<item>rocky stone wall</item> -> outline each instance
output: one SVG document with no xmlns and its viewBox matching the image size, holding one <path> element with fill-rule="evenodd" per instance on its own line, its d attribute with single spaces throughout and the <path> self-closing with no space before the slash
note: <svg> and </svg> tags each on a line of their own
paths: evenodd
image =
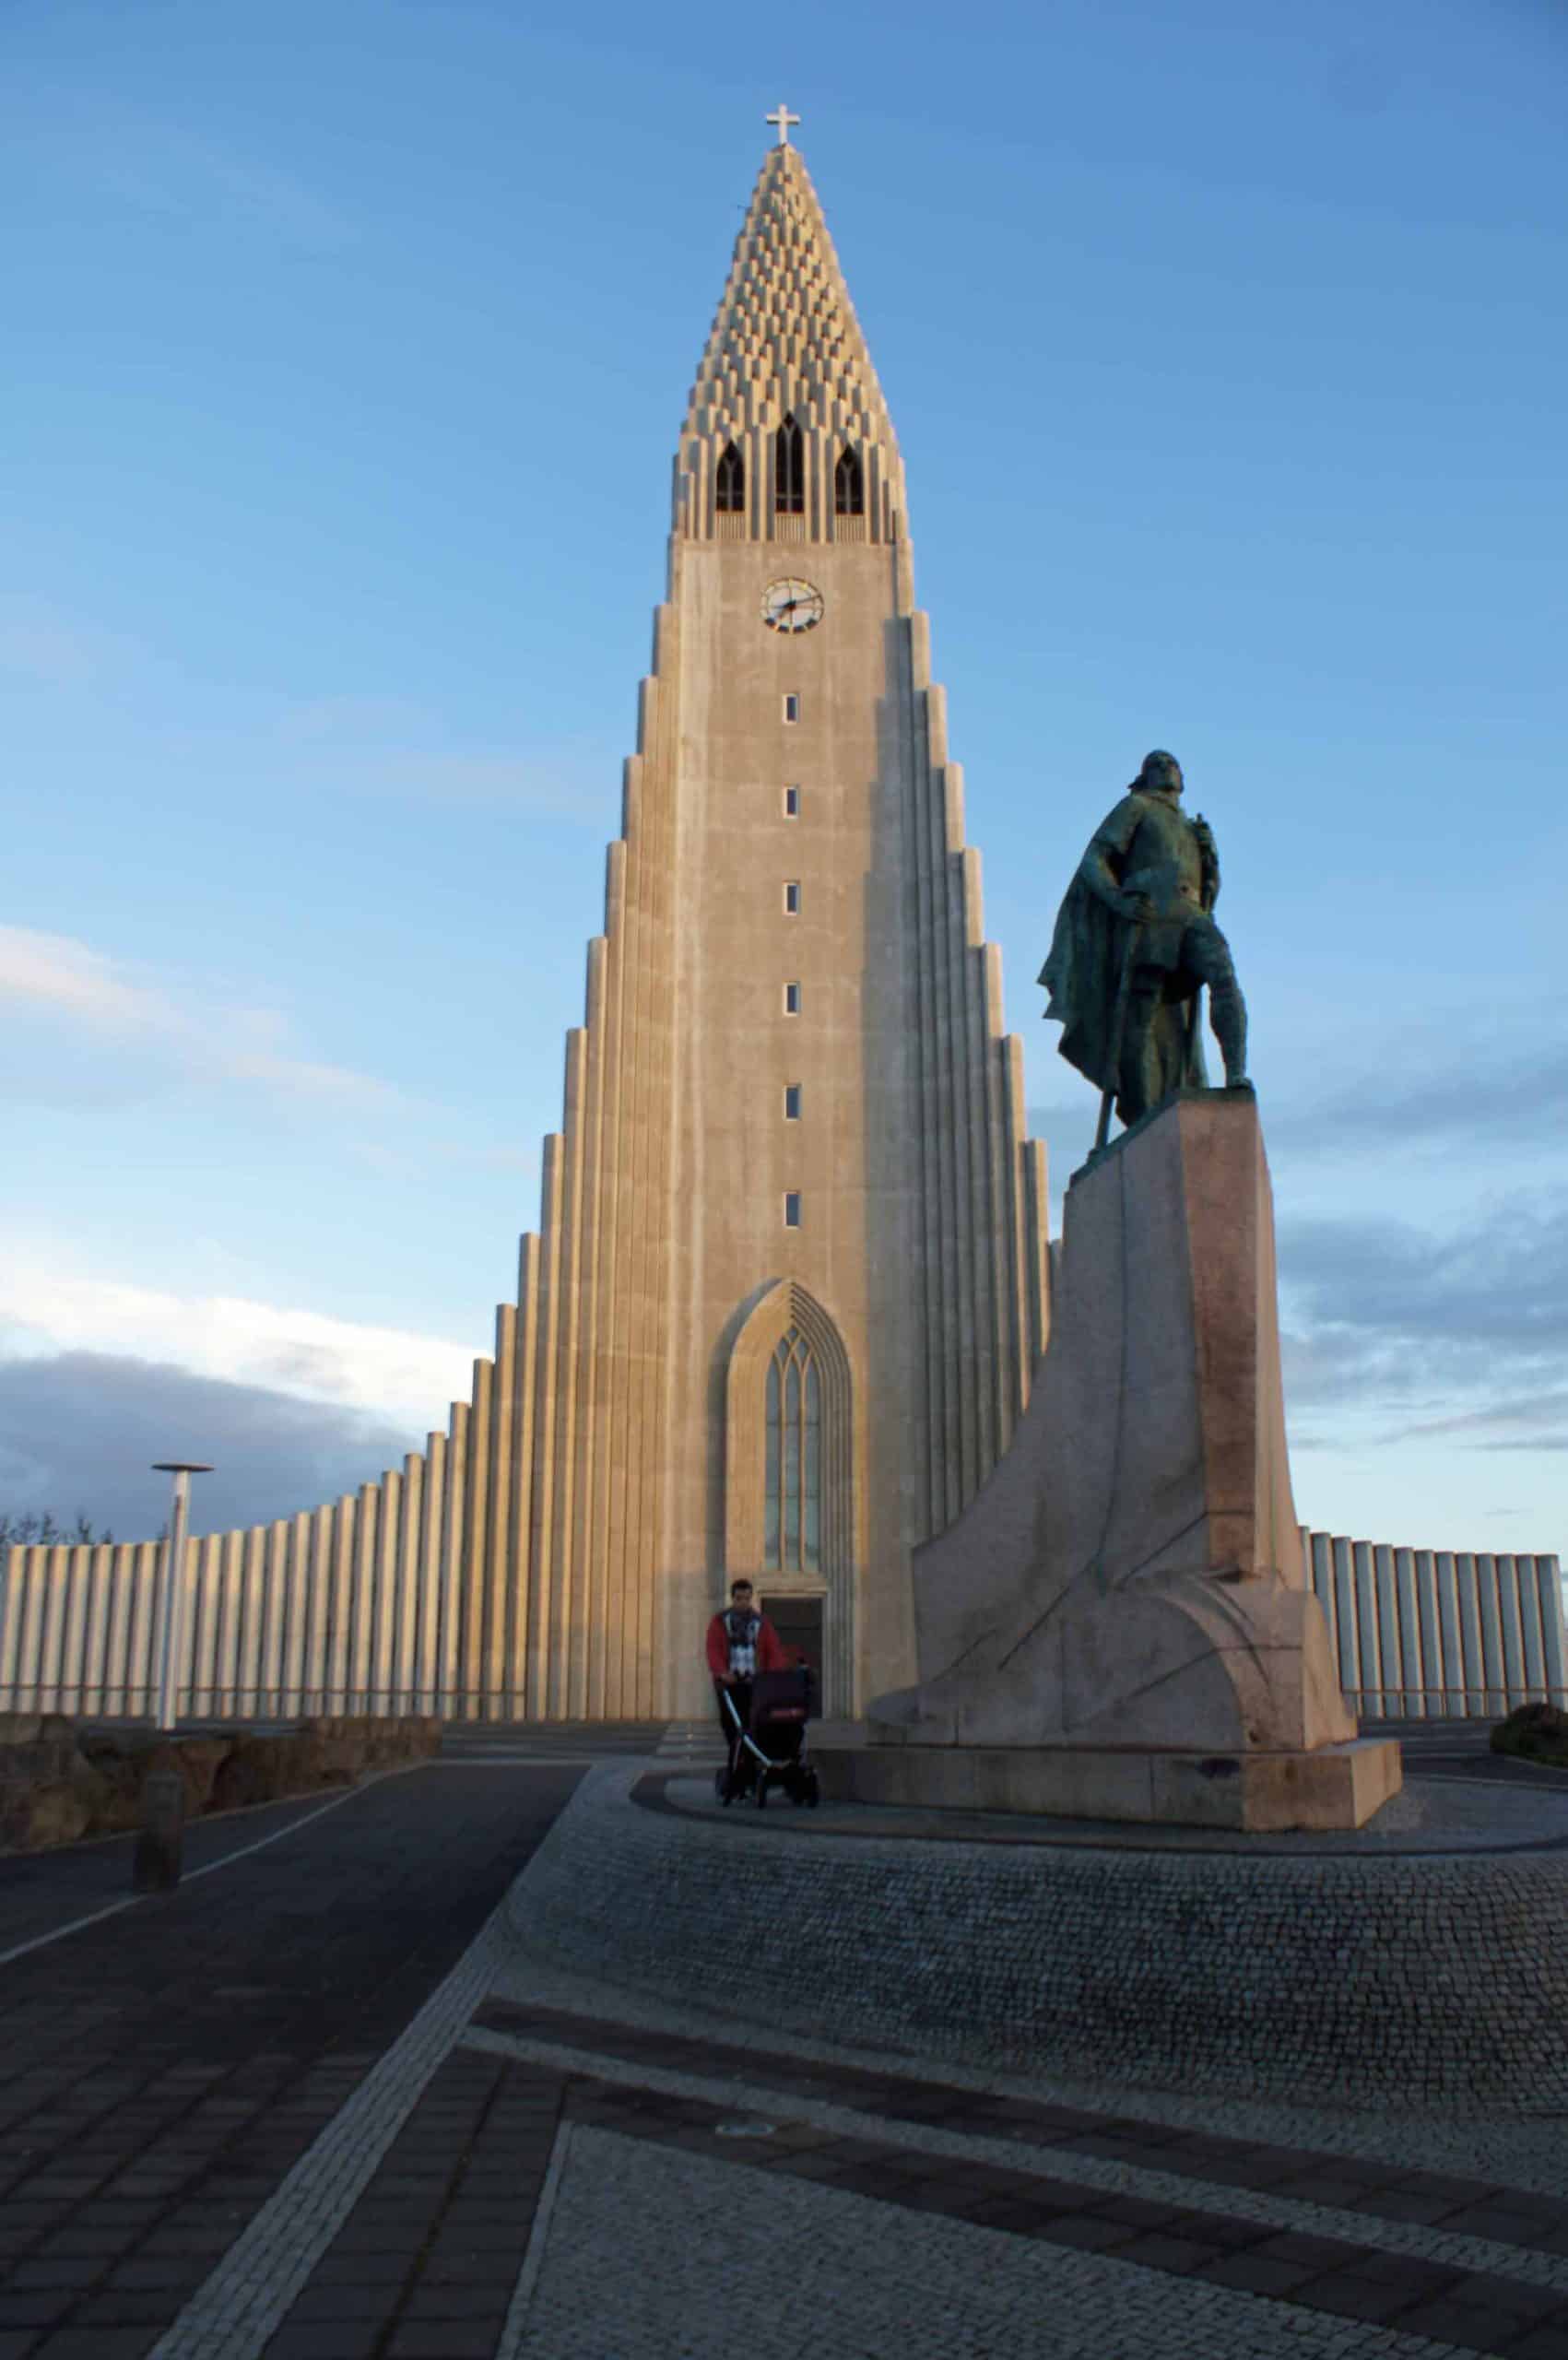
<svg viewBox="0 0 1568 2360">
<path fill-rule="evenodd" d="M 193 1817 L 351 1783 L 371 1772 L 426 1758 L 439 1751 L 441 1724 L 435 1717 L 384 1719 L 342 1717 L 310 1721 L 292 1731 L 167 1738 L 148 1730 L 104 1731 L 80 1728 L 65 1715 L 0 1715 L 0 1852 L 29 1852 L 138 1827 L 142 1818 L 142 1788 L 152 1770 L 177 1767 L 185 1785 L 187 1815 Z"/>
</svg>

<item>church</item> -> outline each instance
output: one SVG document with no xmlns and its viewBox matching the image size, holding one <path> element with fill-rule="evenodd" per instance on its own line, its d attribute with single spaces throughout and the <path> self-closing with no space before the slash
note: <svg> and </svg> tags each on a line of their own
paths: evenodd
<svg viewBox="0 0 1568 2360">
<path fill-rule="evenodd" d="M 689 400 L 676 452 L 666 580 L 607 872 L 604 931 L 588 944 L 584 1021 L 567 1034 L 562 1128 L 545 1141 L 539 1229 L 522 1239 L 516 1290 L 445 1429 L 356 1494 L 188 1543 L 171 1648 L 181 1717 L 227 1719 L 350 1712 L 513 1721 L 693 1719 L 711 1710 L 701 1637 L 731 1579 L 749 1575 L 781 1634 L 819 1668 L 825 1713 L 848 1717 L 915 1676 L 915 1552 L 927 1574 L 964 1581 L 976 1518 L 953 1530 L 1010 1443 L 1047 1343 L 1049 1306 L 1044 1150 L 1026 1139 L 1021 1044 L 1004 1032 L 999 957 L 984 940 L 979 879 L 925 616 L 915 608 L 904 475 L 892 426 L 817 198 L 781 106 Z M 1492 1715 L 1527 1697 L 1568 1695 L 1568 1652 L 1557 1557 L 1416 1551 L 1303 1532 L 1308 1578 L 1325 1611 L 1342 1690 L 1362 1712 Z M 13 1547 L 0 1596 L 0 1708 L 124 1717 L 153 1709 L 159 1543 Z"/>
<path fill-rule="evenodd" d="M 1024 1140 L 1021 1046 L 1004 1036 L 998 959 L 983 939 L 978 856 L 964 844 L 961 782 L 914 592 L 906 490 L 894 431 L 818 201 L 782 108 L 690 398 L 677 452 L 667 579 L 610 877 L 605 938 L 590 950 L 587 1025 L 568 1047 L 567 1131 L 550 1156 L 565 1222 L 548 1198 L 539 1251 L 548 1293 L 580 1324 L 524 1481 L 554 1495 L 550 1524 L 533 1511 L 529 1599 L 539 1586 L 538 1710 L 701 1709 L 694 1638 L 730 1576 L 750 1574 L 779 1628 L 821 1664 L 827 1710 L 852 1712 L 910 1661 L 909 1554 L 962 1508 L 1007 1445 L 1045 1339 L 1045 1196 L 1043 1157 Z M 572 1600 L 566 1656 L 549 1664 L 549 1585 Z"/>
<path fill-rule="evenodd" d="M 1046 1340 L 1047 1257 L 1044 1151 L 1025 1139 L 1021 1044 L 1004 1033 L 998 953 L 984 940 L 978 854 L 964 842 L 962 787 L 914 584 L 905 480 L 893 427 L 812 184 L 780 107 L 678 433 L 666 582 L 607 874 L 604 931 L 588 945 L 584 1021 L 566 1037 L 563 1124 L 545 1143 L 539 1230 L 522 1238 L 517 1289 L 445 1432 L 360 1492 L 265 1527 L 194 1538 L 186 1552 L 185 1684 L 190 1712 L 434 1711 L 459 1717 L 643 1718 L 707 1711 L 702 1629 L 735 1575 L 750 1575 L 781 1633 L 820 1668 L 824 1709 L 843 1715 L 914 1674 L 911 1552 L 951 1524 L 1005 1450 Z M 8 1623 L 18 1666 L 49 1652 L 43 1622 L 67 1611 L 102 1677 L 82 1682 L 80 1710 L 145 1710 L 157 1545 L 16 1553 Z"/>
</svg>

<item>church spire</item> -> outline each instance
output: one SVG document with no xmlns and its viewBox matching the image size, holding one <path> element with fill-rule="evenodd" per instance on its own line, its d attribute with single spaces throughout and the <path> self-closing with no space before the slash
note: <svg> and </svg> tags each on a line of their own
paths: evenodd
<svg viewBox="0 0 1568 2360">
<path fill-rule="evenodd" d="M 677 529 L 689 537 L 883 541 L 902 537 L 903 480 L 893 428 L 817 195 L 799 151 L 787 140 L 788 111 L 780 106 L 780 143 L 770 149 L 760 171 L 688 407 L 677 471 Z M 798 480 L 788 472 L 797 451 L 801 470 Z"/>
</svg>

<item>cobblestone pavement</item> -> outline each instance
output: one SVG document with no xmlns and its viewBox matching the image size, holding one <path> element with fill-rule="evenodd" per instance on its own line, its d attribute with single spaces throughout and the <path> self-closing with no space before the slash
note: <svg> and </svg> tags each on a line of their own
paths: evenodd
<svg viewBox="0 0 1568 2360">
<path fill-rule="evenodd" d="M 1399 1739 L 1407 1776 L 1446 1776 L 1503 1782 L 1516 1790 L 1527 1785 L 1544 1790 L 1568 1791 L 1568 1771 L 1491 1752 L 1491 1724 L 1482 1720 L 1433 1719 L 1422 1722 L 1362 1721 L 1362 1735 L 1392 1735 Z"/>
<path fill-rule="evenodd" d="M 434 1764 L 369 1785 L 230 1866 L 10 1958 L 0 1979 L 0 2360 L 127 2360 L 148 2350 L 407 2027 L 431 1991 L 463 1957 L 581 1774 L 578 1769 Z M 81 1915 L 83 1855 L 0 1864 L 0 1937 L 19 1922 L 34 1930 L 53 1870 L 59 1908 Z M 192 1832 L 194 1851 L 249 1847 L 263 1814 L 242 1813 Z M 131 1848 L 125 1841 L 91 1848 L 94 1878 L 114 1864 L 124 1895 Z"/>
<path fill-rule="evenodd" d="M 713 1989 L 675 2007 L 548 1966 L 505 1932 L 495 1906 L 573 1794 L 595 1734 L 509 1729 L 462 1736 L 448 1760 L 366 1787 L 325 1811 L 238 1814 L 200 1833 L 231 1864 L 1 1965 L 0 2360 L 1428 2360 L 1484 2352 L 1504 2360 L 1568 2360 L 1568 2165 L 1546 2126 L 1480 2127 L 1413 2147 L 1409 2127 L 1365 2120 L 1330 2139 L 1321 2115 L 1108 2097 L 777 2033 L 746 2018 L 746 1960 L 715 1958 Z M 39 1915 L 54 1870 L 59 1925 L 113 1884 L 84 1847 L 45 1864 L 0 1863 L 0 1953 Z M 657 1754 L 658 1732 L 615 1732 L 603 1752 Z"/>
</svg>

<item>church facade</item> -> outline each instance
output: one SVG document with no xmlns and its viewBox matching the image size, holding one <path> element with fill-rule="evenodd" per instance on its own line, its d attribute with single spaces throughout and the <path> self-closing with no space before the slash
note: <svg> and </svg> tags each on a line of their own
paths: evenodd
<svg viewBox="0 0 1568 2360">
<path fill-rule="evenodd" d="M 815 194 L 784 118 L 757 181 L 679 434 L 666 578 L 607 881 L 604 932 L 589 944 L 584 1021 L 566 1040 L 563 1127 L 545 1143 L 540 1228 L 522 1240 L 517 1292 L 446 1431 L 360 1493 L 272 1525 L 189 1542 L 183 1647 L 192 1711 L 435 1709 L 460 1717 L 631 1718 L 708 1710 L 701 1632 L 730 1577 L 749 1574 L 784 1632 L 820 1664 L 826 1709 L 843 1714 L 914 1673 L 910 1552 L 961 1512 L 1007 1446 L 1047 1336 L 1044 1151 L 1025 1139 L 1021 1045 L 1004 1034 L 998 956 L 983 938 L 978 855 L 964 843 L 962 789 L 913 581 L 903 471 L 890 417 Z M 137 1710 L 149 1676 L 152 1545 L 17 1553 L 6 1651 L 18 1670 L 52 1617 L 75 1616 L 83 1651 L 116 1682 L 84 1682 L 83 1709 Z"/>
</svg>

